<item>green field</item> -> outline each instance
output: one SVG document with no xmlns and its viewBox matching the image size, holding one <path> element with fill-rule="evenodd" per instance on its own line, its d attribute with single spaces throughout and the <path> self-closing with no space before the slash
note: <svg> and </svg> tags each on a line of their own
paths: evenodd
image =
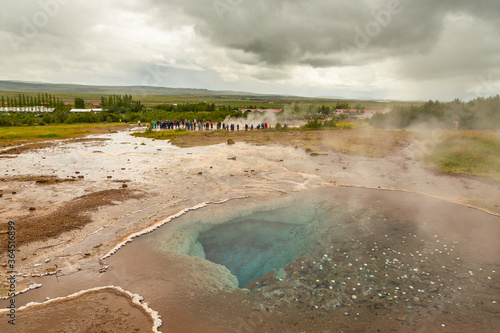
<svg viewBox="0 0 500 333">
<path fill-rule="evenodd" d="M 74 138 L 80 137 L 91 134 L 108 133 L 110 128 L 120 126 L 128 126 L 122 123 L 109 124 L 105 124 L 64 124 L 37 126 L 0 127 L 0 147 L 8 147 L 28 143 L 33 143 L 50 140 Z"/>
<path fill-rule="evenodd" d="M 491 131 L 455 131 L 453 132 L 446 132 L 437 140 L 435 148 L 424 158 L 425 163 L 430 166 L 436 168 L 445 173 L 485 176 L 500 180 L 500 133 Z"/>
<path fill-rule="evenodd" d="M 282 108 L 288 105 L 299 104 L 319 106 L 323 105 L 333 107 L 338 103 L 349 103 L 352 108 L 358 104 L 368 109 L 392 109 L 396 106 L 419 105 L 423 102 L 386 101 L 356 100 L 349 100 L 329 98 L 314 98 L 294 96 L 269 95 L 229 91 L 214 91 L 202 89 L 174 88 L 140 86 L 136 87 L 126 86 L 93 86 L 62 84 L 29 83 L 6 81 L 0 81 L 0 95 L 11 97 L 17 97 L 20 93 L 29 96 L 36 96 L 40 93 L 49 93 L 67 103 L 73 103 L 76 97 L 85 99 L 86 106 L 90 108 L 93 103 L 100 103 L 101 96 L 112 95 L 132 95 L 134 100 L 139 100 L 147 107 L 167 103 L 195 103 L 202 102 L 213 103 L 217 105 L 230 105 L 237 108 L 242 108 L 252 105 L 256 105 L 261 108 Z"/>
</svg>

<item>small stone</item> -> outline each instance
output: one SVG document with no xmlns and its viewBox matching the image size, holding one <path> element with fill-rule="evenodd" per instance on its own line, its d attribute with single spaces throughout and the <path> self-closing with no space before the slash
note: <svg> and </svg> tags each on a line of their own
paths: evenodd
<svg viewBox="0 0 500 333">
<path fill-rule="evenodd" d="M 231 139 L 228 139 L 227 142 L 228 145 L 232 145 L 235 144 L 235 141 Z"/>
<path fill-rule="evenodd" d="M 2 265 L 1 266 L 5 268 L 6 266 L 7 268 L 7 263 L 2 263 Z"/>
<path fill-rule="evenodd" d="M 83 179 L 85 177 L 83 175 L 79 175 L 78 177 L 79 179 Z"/>
<path fill-rule="evenodd" d="M 75 171 L 75 174 L 80 174 L 80 172 L 79 171 Z"/>
<path fill-rule="evenodd" d="M 228 158 L 228 160 L 232 160 L 236 161 L 236 157 L 232 157 Z"/>
<path fill-rule="evenodd" d="M 12 194 L 17 194 L 17 192 L 16 191 L 12 191 Z"/>
<path fill-rule="evenodd" d="M 124 188 L 128 187 L 128 185 L 124 183 L 123 185 L 122 183 L 122 188 Z"/>
<path fill-rule="evenodd" d="M 32 211 L 36 210 L 36 207 L 29 207 L 29 210 Z"/>
<path fill-rule="evenodd" d="M 111 176 L 107 176 L 108 179 L 111 179 L 113 177 Z"/>
</svg>

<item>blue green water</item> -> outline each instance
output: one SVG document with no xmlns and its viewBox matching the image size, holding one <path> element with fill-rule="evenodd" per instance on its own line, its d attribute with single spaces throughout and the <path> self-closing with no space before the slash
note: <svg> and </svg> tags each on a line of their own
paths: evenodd
<svg viewBox="0 0 500 333">
<path fill-rule="evenodd" d="M 203 247 L 206 259 L 226 267 L 237 277 L 240 287 L 244 287 L 254 280 L 274 270 L 284 267 L 298 258 L 306 251 L 307 246 L 303 240 L 308 237 L 307 226 L 285 223 L 264 221 L 250 218 L 246 218 L 240 222 L 220 225 L 199 234 L 198 240 Z"/>
</svg>

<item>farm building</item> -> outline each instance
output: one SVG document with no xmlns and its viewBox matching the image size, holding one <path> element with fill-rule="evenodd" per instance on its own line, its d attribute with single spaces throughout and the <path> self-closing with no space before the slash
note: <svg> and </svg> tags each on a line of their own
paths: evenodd
<svg viewBox="0 0 500 333">
<path fill-rule="evenodd" d="M 44 106 L 34 106 L 30 107 L 0 107 L 0 112 L 21 112 L 25 113 L 30 112 L 36 112 L 43 113 L 52 112 L 56 109 L 54 108 L 48 108 Z"/>
</svg>

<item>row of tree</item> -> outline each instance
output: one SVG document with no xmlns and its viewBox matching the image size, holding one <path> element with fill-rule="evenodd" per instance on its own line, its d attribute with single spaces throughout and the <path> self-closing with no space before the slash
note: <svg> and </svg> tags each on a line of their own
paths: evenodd
<svg viewBox="0 0 500 333">
<path fill-rule="evenodd" d="M 478 98 L 468 102 L 464 102 L 457 99 L 451 102 L 445 103 L 437 101 L 431 101 L 419 106 L 414 106 L 396 107 L 392 112 L 374 115 L 371 121 L 372 125 L 379 128 L 397 128 L 401 129 L 406 128 L 418 127 L 422 125 L 427 128 L 432 127 L 488 130 L 487 129 L 500 129 L 500 95 L 487 98 Z"/>
<path fill-rule="evenodd" d="M 200 102 L 202 103 L 198 103 L 192 104 L 194 103 L 172 104 L 163 104 L 155 106 L 154 109 L 159 110 L 163 110 L 169 112 L 211 112 L 216 111 L 216 105 L 213 103 Z"/>
<path fill-rule="evenodd" d="M 54 108 L 61 111 L 67 109 L 64 103 L 61 99 L 47 93 L 43 94 L 38 93 L 38 96 L 19 94 L 16 98 L 16 96 L 11 97 L 7 96 L 0 96 L 1 107 L 27 107 L 44 106 L 48 108 Z"/>
<path fill-rule="evenodd" d="M 141 112 L 144 107 L 140 100 L 134 100 L 132 95 L 111 95 L 109 96 L 102 96 L 100 104 L 101 108 L 105 109 L 111 112 L 125 113 L 126 112 Z"/>
</svg>

